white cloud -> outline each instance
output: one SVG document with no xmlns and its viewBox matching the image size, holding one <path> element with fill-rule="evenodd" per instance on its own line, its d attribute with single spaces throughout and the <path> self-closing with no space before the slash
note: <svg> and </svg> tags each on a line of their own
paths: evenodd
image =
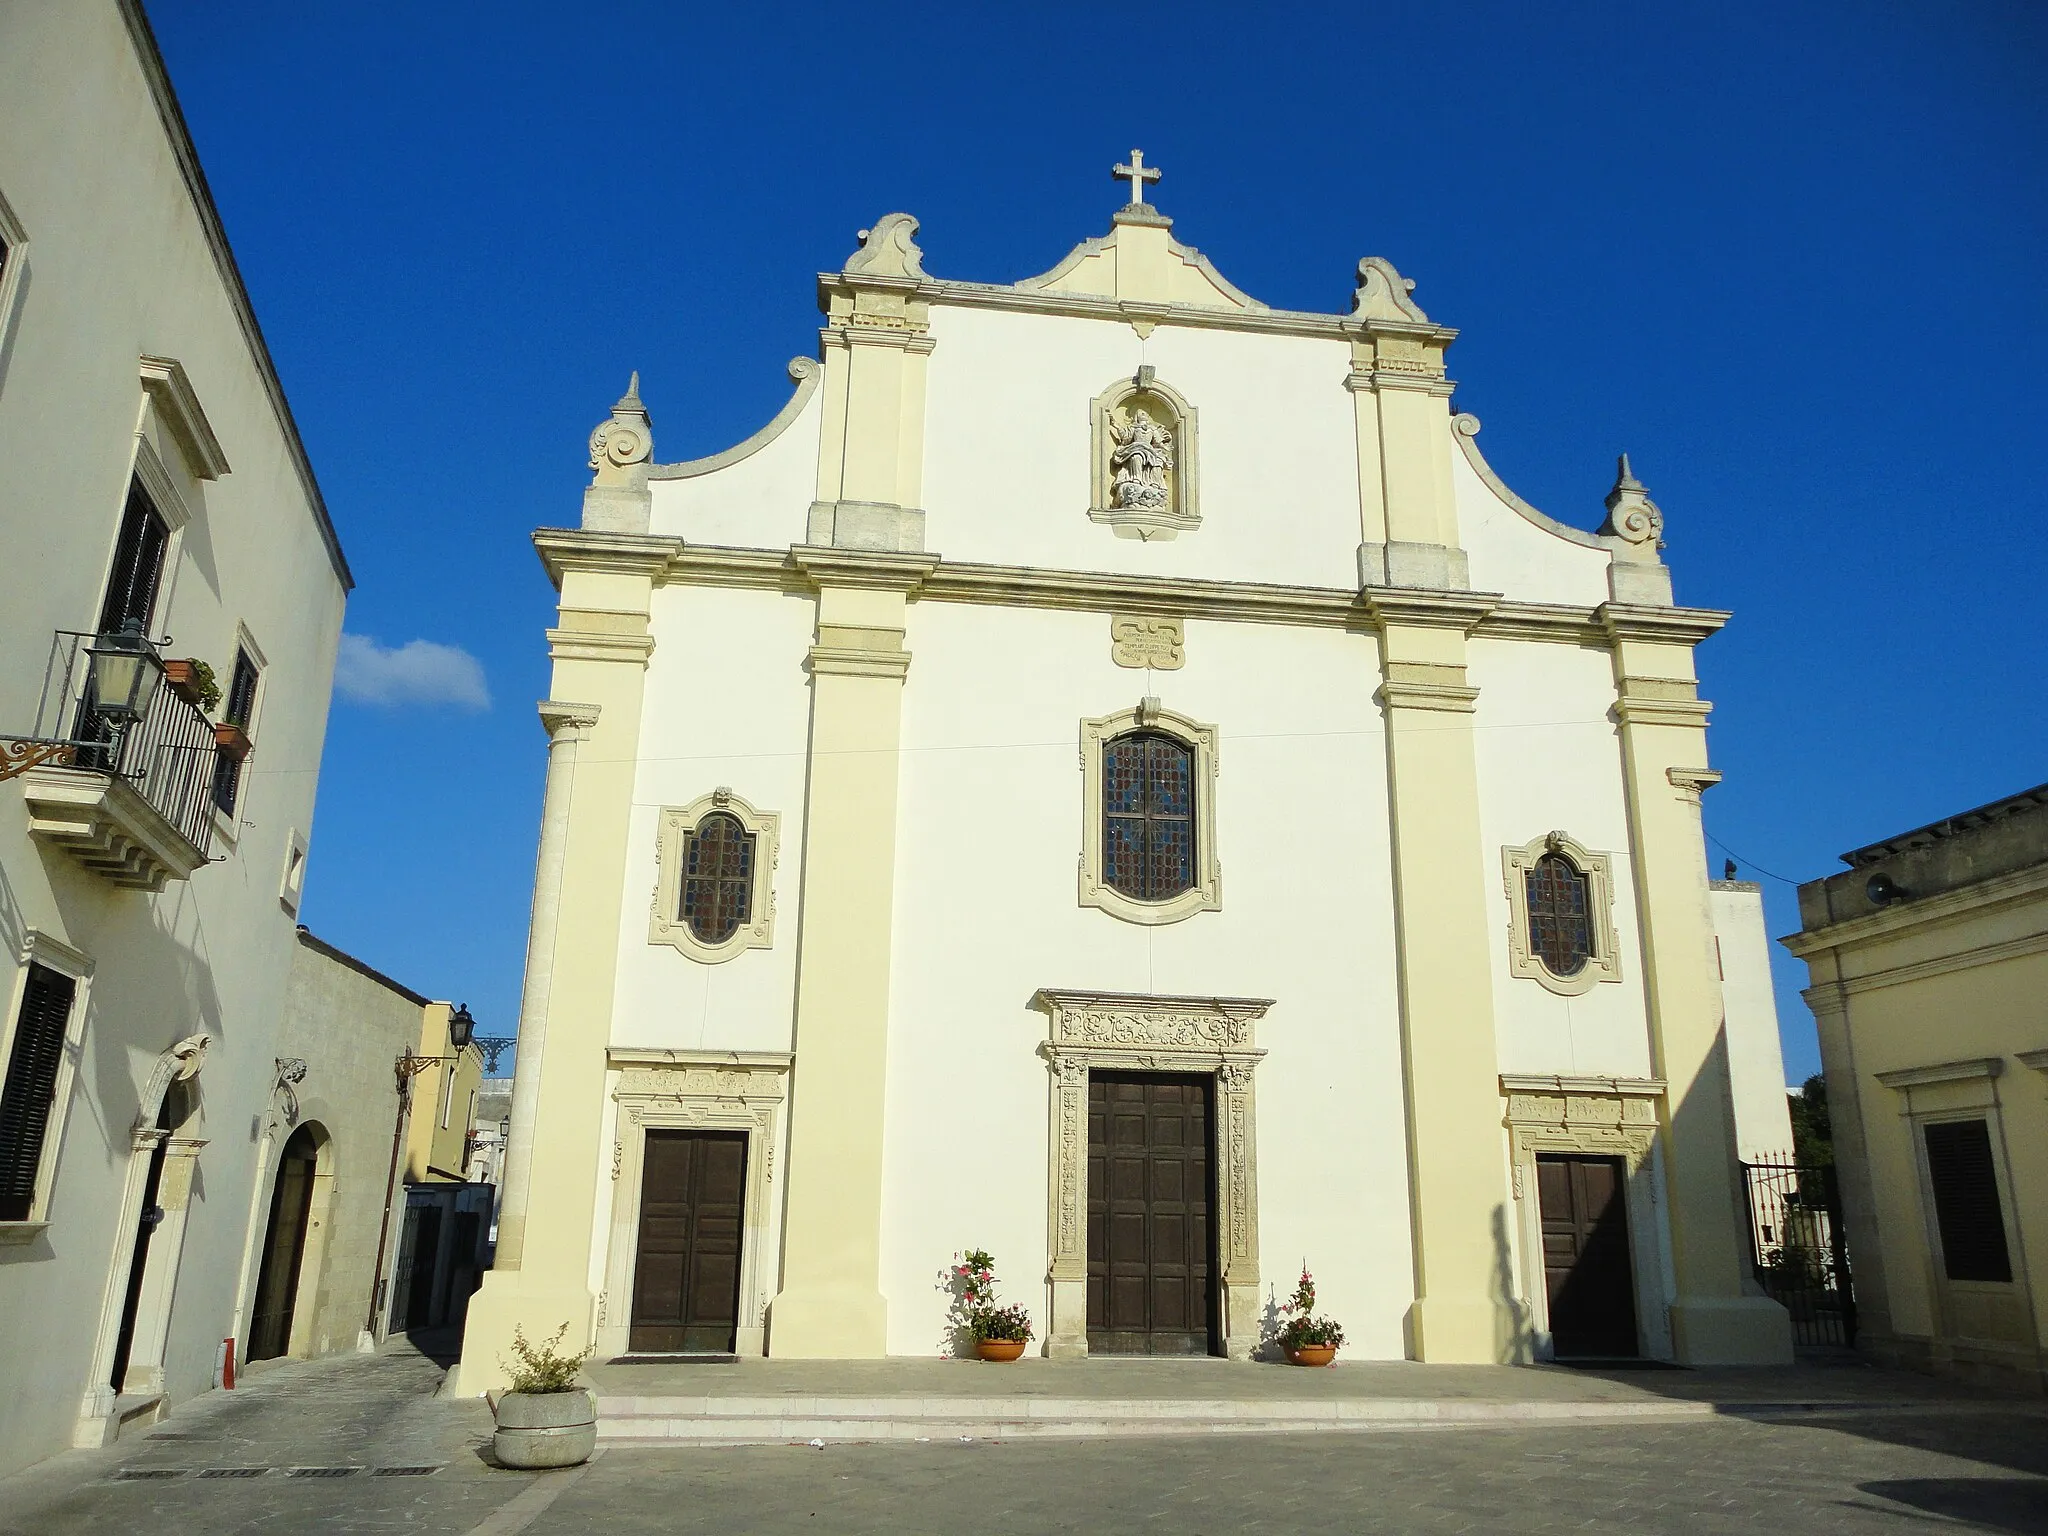
<svg viewBox="0 0 2048 1536">
<path fill-rule="evenodd" d="M 490 698 L 483 668 L 476 658 L 460 648 L 418 638 L 396 647 L 385 647 L 372 637 L 343 633 L 339 643 L 335 687 L 340 696 L 353 702 L 372 706 L 445 705 L 474 712 L 490 708 Z"/>
</svg>

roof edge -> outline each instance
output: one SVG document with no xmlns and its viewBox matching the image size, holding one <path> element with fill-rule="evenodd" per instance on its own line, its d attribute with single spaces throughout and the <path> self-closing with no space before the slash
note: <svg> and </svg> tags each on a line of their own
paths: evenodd
<svg viewBox="0 0 2048 1536">
<path fill-rule="evenodd" d="M 354 589 L 355 582 L 231 248 L 174 89 L 141 0 L 118 0 L 118 4 L 202 227 L 271 403 L 344 594 Z"/>
<path fill-rule="evenodd" d="M 354 956 L 319 938 L 302 923 L 295 928 L 300 943 L 398 994 L 417 1006 L 425 1007 L 434 1001 L 418 993 Z"/>
</svg>

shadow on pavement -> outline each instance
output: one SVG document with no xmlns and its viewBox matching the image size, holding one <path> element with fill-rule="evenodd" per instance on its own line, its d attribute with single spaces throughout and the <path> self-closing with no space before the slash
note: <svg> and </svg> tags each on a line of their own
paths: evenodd
<svg viewBox="0 0 2048 1536">
<path fill-rule="evenodd" d="M 1966 1521 L 1985 1529 L 2037 1536 L 2048 1529 L 2048 1481 L 2033 1479 L 1955 1478 L 1865 1482 L 1858 1487 L 1863 1492 L 1953 1520 Z"/>
</svg>

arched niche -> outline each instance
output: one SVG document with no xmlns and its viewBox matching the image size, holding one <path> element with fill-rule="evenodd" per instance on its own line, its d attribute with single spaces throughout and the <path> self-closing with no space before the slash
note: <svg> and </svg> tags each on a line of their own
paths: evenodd
<svg viewBox="0 0 2048 1536">
<path fill-rule="evenodd" d="M 1110 526 L 1119 537 L 1161 541 L 1200 526 L 1196 410 L 1148 365 L 1100 393 L 1091 404 L 1092 498 L 1090 520 Z"/>
</svg>

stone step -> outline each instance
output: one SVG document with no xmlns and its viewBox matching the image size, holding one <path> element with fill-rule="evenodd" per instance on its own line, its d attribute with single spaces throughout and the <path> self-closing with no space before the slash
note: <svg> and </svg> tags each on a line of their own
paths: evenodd
<svg viewBox="0 0 2048 1536">
<path fill-rule="evenodd" d="M 1292 1399 L 1223 1400 L 1032 1397 L 857 1398 L 853 1397 L 615 1396 L 598 1398 L 599 1441 L 618 1446 L 662 1444 L 724 1445 L 826 1441 L 1050 1438 L 1143 1435 L 1445 1429 L 1522 1424 L 1669 1420 L 1713 1417 L 1723 1410 L 1713 1403 L 1663 1399 L 1631 1402 L 1505 1401 L 1368 1398 L 1307 1401 Z"/>
</svg>

